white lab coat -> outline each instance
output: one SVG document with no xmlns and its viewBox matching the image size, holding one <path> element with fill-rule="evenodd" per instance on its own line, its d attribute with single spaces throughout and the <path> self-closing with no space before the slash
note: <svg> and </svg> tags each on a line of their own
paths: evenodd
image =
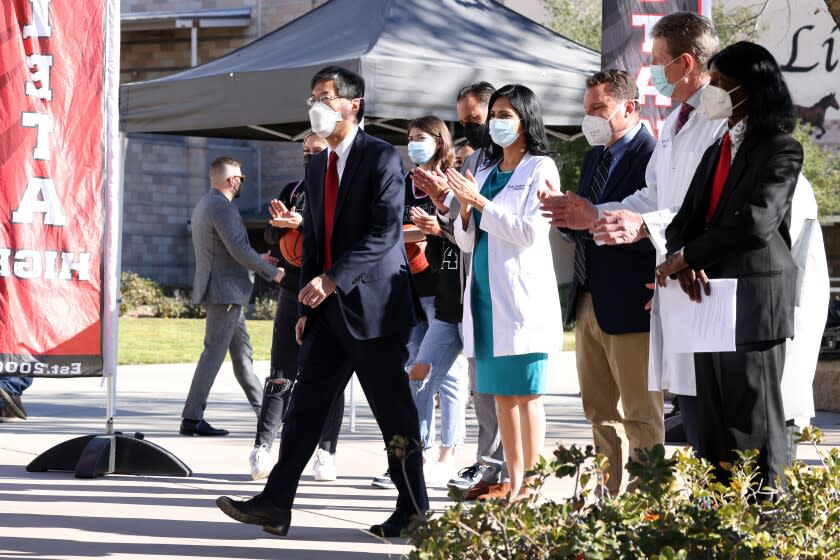
<svg viewBox="0 0 840 560">
<path fill-rule="evenodd" d="M 559 185 L 559 173 L 552 158 L 526 154 L 501 192 L 492 200 L 487 202 L 481 215 L 480 228 L 488 234 L 488 263 L 493 323 L 492 327 L 494 356 L 518 355 L 537 352 L 552 353 L 562 348 L 562 316 L 549 239 L 550 223 L 541 214 L 537 191 L 546 188 L 546 179 L 554 185 Z M 466 357 L 474 357 L 474 334 L 471 304 L 472 268 L 468 273 L 464 297 L 463 331 L 464 353 Z M 475 221 L 471 218 L 465 231 L 459 215 L 454 224 L 455 240 L 463 252 L 473 253 L 476 236 Z M 483 184 L 492 169 L 485 168 L 478 171 L 476 178 L 479 185 Z"/>
<path fill-rule="evenodd" d="M 794 420 L 799 427 L 807 426 L 814 415 L 813 381 L 822 337 L 825 326 L 830 295 L 830 284 L 822 233 L 817 219 L 818 207 L 810 182 L 801 173 L 793 196 L 790 230 L 793 256 L 798 270 L 794 327 L 795 337 L 786 342 L 786 353 L 781 388 L 786 420 Z"/>
<path fill-rule="evenodd" d="M 687 122 L 677 136 L 672 135 L 680 108 L 675 108 L 667 118 L 646 170 L 646 186 L 620 202 L 611 202 L 598 205 L 599 213 L 608 210 L 626 209 L 642 214 L 650 233 L 650 238 L 657 252 L 656 264 L 663 262 L 666 256 L 665 241 L 665 230 L 681 206 L 697 167 L 704 153 L 726 130 L 725 119 L 710 121 L 699 106 L 691 113 Z M 666 353 L 663 347 L 663 338 L 658 294 L 654 292 L 654 300 L 651 313 L 648 376 L 649 389 L 654 391 L 667 390 L 680 395 L 696 395 L 693 353 Z"/>
</svg>

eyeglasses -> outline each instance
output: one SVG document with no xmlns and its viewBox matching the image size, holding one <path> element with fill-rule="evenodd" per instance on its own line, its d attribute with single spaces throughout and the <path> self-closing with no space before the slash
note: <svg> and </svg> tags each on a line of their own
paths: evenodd
<svg viewBox="0 0 840 560">
<path fill-rule="evenodd" d="M 321 103 L 325 104 L 335 99 L 340 99 L 345 97 L 342 96 L 323 95 L 319 97 L 310 96 L 307 100 L 307 106 L 311 107 L 317 103 Z"/>
<path fill-rule="evenodd" d="M 242 175 L 231 175 L 233 176 L 229 176 L 228 179 L 239 179 L 240 184 L 241 183 L 244 183 L 246 178 L 246 176 Z"/>
</svg>

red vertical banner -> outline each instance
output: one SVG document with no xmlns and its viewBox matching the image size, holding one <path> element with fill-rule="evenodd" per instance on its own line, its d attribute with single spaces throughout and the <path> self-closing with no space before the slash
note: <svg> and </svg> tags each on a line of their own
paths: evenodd
<svg viewBox="0 0 840 560">
<path fill-rule="evenodd" d="M 650 67 L 652 42 L 651 31 L 656 22 L 665 15 L 679 11 L 691 11 L 711 18 L 712 0 L 618 0 L 603 2 L 602 21 L 602 69 L 614 68 L 625 70 L 636 76 L 637 84 L 640 93 L 641 119 L 658 138 L 658 130 L 673 106 L 671 99 L 658 93 L 652 83 Z"/>
<path fill-rule="evenodd" d="M 105 4 L 99 0 L 3 0 L 0 34 L 0 374 L 43 376 L 102 375 L 103 245 L 105 230 L 105 151 L 103 91 L 105 44 Z"/>
</svg>

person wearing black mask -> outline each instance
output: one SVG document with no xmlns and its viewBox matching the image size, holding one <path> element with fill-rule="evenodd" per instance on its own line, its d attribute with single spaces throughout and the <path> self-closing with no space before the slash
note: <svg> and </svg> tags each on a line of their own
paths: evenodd
<svg viewBox="0 0 840 560">
<path fill-rule="evenodd" d="M 295 325 L 297 321 L 297 299 L 299 287 L 300 263 L 287 252 L 279 251 L 278 256 L 287 274 L 281 282 L 274 322 L 271 352 L 270 375 L 265 382 L 261 412 L 258 421 L 254 447 L 249 457 L 252 480 L 256 480 L 267 477 L 276 462 L 269 453 L 289 403 L 290 389 L 298 373 L 297 355 L 299 347 L 295 339 Z M 297 236 L 302 229 L 302 216 L 304 201 L 304 180 L 297 180 L 284 186 L 277 199 L 272 201 L 269 210 L 272 218 L 265 228 L 264 238 L 270 247 L 277 248 L 282 242 L 293 248 L 300 245 L 283 238 L 287 235 Z M 340 431 L 344 407 L 343 394 L 340 394 L 330 411 L 315 453 L 313 477 L 316 481 L 331 481 L 337 478 L 335 464 L 336 441 Z M 312 157 L 327 147 L 326 142 L 313 132 L 304 138 L 303 147 L 304 168 Z"/>
<path fill-rule="evenodd" d="M 469 359 L 469 374 L 475 412 L 478 423 L 478 446 L 475 463 L 461 470 L 458 475 L 449 481 L 448 487 L 460 493 L 462 499 L 471 500 L 495 497 L 506 497 L 510 490 L 496 414 L 495 399 L 493 395 L 475 392 L 475 360 Z M 479 81 L 464 87 L 457 94 L 456 109 L 460 123 L 469 144 L 476 151 L 464 159 L 460 171 L 463 175 L 468 170 L 474 175 L 485 158 L 485 152 L 491 142 L 487 125 L 488 103 L 495 89 L 489 82 Z M 418 168 L 413 175 L 415 185 L 429 194 L 436 204 L 438 211 L 437 215 L 444 234 L 454 243 L 452 225 L 460 210 L 460 204 L 448 190 L 446 179 L 440 170 L 430 173 Z M 468 255 L 464 255 L 459 261 L 461 267 L 462 289 L 465 278 L 465 271 L 469 269 Z"/>
</svg>

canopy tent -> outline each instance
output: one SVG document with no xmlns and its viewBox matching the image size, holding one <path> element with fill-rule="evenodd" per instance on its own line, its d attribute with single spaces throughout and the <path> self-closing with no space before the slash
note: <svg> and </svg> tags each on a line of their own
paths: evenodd
<svg viewBox="0 0 840 560">
<path fill-rule="evenodd" d="M 299 140 L 310 129 L 305 102 L 310 93 L 310 77 L 324 66 L 336 64 L 360 74 L 366 80 L 365 128 L 375 135 L 404 143 L 406 120 L 431 113 L 447 121 L 457 120 L 453 102 L 461 86 L 482 79 L 499 86 L 519 82 L 533 89 L 541 100 L 546 124 L 552 134 L 562 137 L 579 131 L 585 78 L 600 69 L 599 53 L 563 37 L 492 0 L 331 0 L 271 33 L 214 61 L 162 78 L 120 86 L 121 127 L 124 131 L 267 140 Z"/>
</svg>

